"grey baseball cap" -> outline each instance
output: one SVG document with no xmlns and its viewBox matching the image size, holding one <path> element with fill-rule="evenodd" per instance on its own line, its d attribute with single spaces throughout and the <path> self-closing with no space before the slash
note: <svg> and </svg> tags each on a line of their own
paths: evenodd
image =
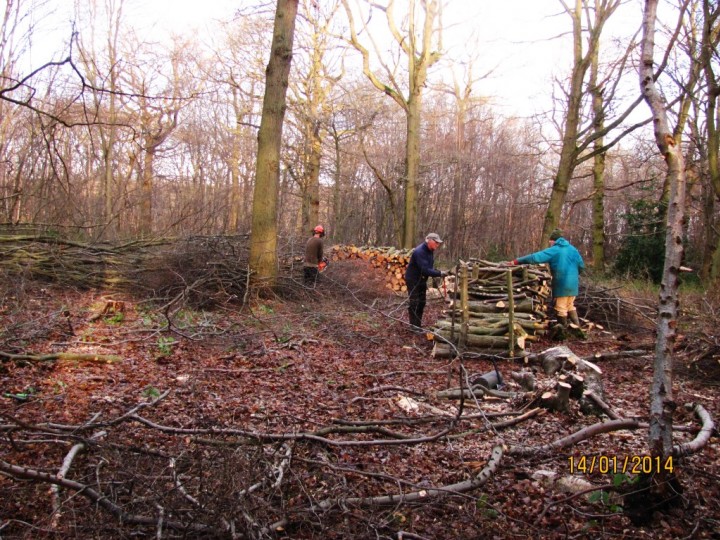
<svg viewBox="0 0 720 540">
<path fill-rule="evenodd" d="M 443 241 L 437 233 L 430 233 L 426 236 L 425 241 L 432 240 L 442 245 Z"/>
</svg>

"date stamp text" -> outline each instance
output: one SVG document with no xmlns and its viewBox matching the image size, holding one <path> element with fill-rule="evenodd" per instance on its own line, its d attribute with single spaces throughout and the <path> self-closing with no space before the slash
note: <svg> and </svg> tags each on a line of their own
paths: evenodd
<svg viewBox="0 0 720 540">
<path fill-rule="evenodd" d="M 587 474 L 597 473 L 604 474 L 658 474 L 662 472 L 673 473 L 673 457 L 647 456 L 639 455 L 619 456 L 597 455 L 568 456 L 570 474 L 578 473 Z"/>
</svg>

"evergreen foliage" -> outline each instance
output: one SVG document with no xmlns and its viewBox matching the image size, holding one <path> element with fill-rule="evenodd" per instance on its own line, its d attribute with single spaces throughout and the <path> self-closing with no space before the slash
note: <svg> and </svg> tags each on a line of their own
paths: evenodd
<svg viewBox="0 0 720 540">
<path fill-rule="evenodd" d="M 627 221 L 627 234 L 622 242 L 615 265 L 615 271 L 621 274 L 639 278 L 649 278 L 655 283 L 661 283 L 665 254 L 665 235 L 666 227 L 665 220 L 666 208 L 664 203 L 656 202 L 645 199 L 639 199 L 632 202 L 630 210 L 624 217 Z"/>
</svg>

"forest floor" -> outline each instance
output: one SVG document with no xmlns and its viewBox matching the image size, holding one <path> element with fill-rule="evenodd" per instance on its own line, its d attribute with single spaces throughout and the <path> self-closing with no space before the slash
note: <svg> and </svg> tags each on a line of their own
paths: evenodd
<svg viewBox="0 0 720 540">
<path fill-rule="evenodd" d="M 489 359 L 446 360 L 431 357 L 432 342 L 407 330 L 405 298 L 393 295 L 361 260 L 332 264 L 314 292 L 296 282 L 276 296 L 250 299 L 242 306 L 227 305 L 211 309 L 160 310 L 146 299 L 94 290 L 71 290 L 30 282 L 7 284 L 0 302 L 0 454 L 0 538 L 312 538 L 337 539 L 614 538 L 720 538 L 720 443 L 716 431 L 703 451 L 672 462 L 682 492 L 667 507 L 647 510 L 645 517 L 624 511 L 636 477 L 621 464 L 642 464 L 647 451 L 647 426 L 603 433 L 549 453 L 512 454 L 509 448 L 540 447 L 608 419 L 582 414 L 574 400 L 569 412 L 534 411 L 541 391 L 553 388 L 555 380 L 536 370 L 537 392 L 522 392 L 510 382 L 511 400 L 484 396 L 461 404 L 436 394 L 495 367 Z M 720 416 L 720 339 L 713 304 L 693 303 L 702 316 L 683 319 L 675 361 L 675 443 L 694 439 L 701 424 L 685 403 L 701 403 L 717 423 Z M 647 422 L 653 367 L 653 332 L 639 325 L 621 332 L 593 328 L 586 339 L 564 342 L 579 356 L 644 348 L 648 354 L 597 362 L 602 371 L 606 403 L 622 417 Z M 509 372 L 523 368 L 523 360 L 498 360 L 495 365 L 509 382 Z M 371 497 L 416 493 L 416 500 L 382 504 Z M 463 491 L 452 486 L 477 476 L 480 471 L 488 473 L 474 489 Z M 439 299 L 430 303 L 424 322 L 433 323 L 444 305 Z M 551 478 L 575 477 L 580 488 L 567 490 Z M 68 464 L 62 489 L 50 488 L 64 461 Z M 540 340 L 529 347 L 535 353 L 558 344 Z M 505 451 L 498 464 L 491 457 L 495 448 Z M 76 445 L 79 452 L 71 461 L 68 452 Z"/>
</svg>

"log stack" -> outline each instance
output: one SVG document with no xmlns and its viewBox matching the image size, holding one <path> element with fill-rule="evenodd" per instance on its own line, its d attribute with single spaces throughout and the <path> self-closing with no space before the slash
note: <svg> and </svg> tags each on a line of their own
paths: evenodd
<svg viewBox="0 0 720 540">
<path fill-rule="evenodd" d="M 449 306 L 443 313 L 444 317 L 438 321 L 433 332 L 435 343 L 433 355 L 437 357 L 452 357 L 455 351 L 485 353 L 495 355 L 505 354 L 512 356 L 524 353 L 527 344 L 547 331 L 547 303 L 551 295 L 549 271 L 540 266 L 521 266 L 509 267 L 478 259 L 472 259 L 467 263 L 460 261 L 456 269 L 455 275 L 448 278 Z"/>
<path fill-rule="evenodd" d="M 404 278 L 405 270 L 409 262 L 412 251 L 390 247 L 379 247 L 367 246 L 359 247 L 352 245 L 336 245 L 331 248 L 330 261 L 337 261 L 351 259 L 359 259 L 367 261 L 372 267 L 383 272 L 385 276 L 385 287 L 399 293 L 408 291 Z"/>
</svg>

